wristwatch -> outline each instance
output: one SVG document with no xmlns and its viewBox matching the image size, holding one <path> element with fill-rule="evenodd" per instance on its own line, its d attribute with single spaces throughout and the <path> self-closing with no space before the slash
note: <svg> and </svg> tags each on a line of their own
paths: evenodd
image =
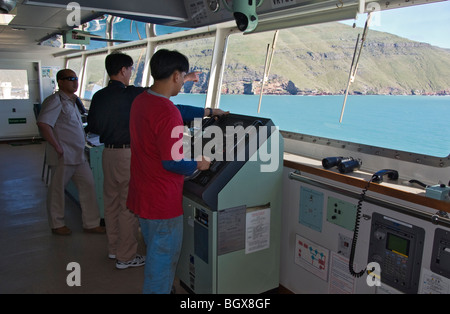
<svg viewBox="0 0 450 314">
<path fill-rule="evenodd" d="M 212 108 L 208 108 L 210 111 L 208 116 L 211 117 L 213 114 L 213 109 Z"/>
</svg>

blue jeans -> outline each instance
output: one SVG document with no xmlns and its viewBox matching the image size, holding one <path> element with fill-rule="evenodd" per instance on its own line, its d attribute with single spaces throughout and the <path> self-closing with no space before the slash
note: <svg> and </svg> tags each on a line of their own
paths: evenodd
<svg viewBox="0 0 450 314">
<path fill-rule="evenodd" d="M 154 220 L 139 218 L 142 234 L 147 247 L 145 268 L 144 273 L 144 279 L 143 294 L 170 294 L 173 283 L 176 269 L 181 250 L 183 233 L 183 215 L 180 216 L 172 219 Z"/>
</svg>

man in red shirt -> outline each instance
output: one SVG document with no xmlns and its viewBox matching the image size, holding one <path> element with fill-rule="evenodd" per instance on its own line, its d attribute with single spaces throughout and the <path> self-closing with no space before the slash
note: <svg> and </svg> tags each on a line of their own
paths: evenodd
<svg viewBox="0 0 450 314">
<path fill-rule="evenodd" d="M 182 139 L 182 133 L 176 131 L 183 126 L 183 120 L 188 121 L 198 117 L 203 117 L 208 113 L 212 115 L 222 115 L 228 113 L 219 109 L 201 108 L 186 106 L 182 109 L 177 108 L 169 98 L 178 94 L 184 83 L 184 78 L 189 69 L 189 63 L 186 57 L 179 52 L 162 49 L 156 52 L 150 62 L 151 73 L 154 79 L 154 84 L 145 92 L 136 97 L 132 105 L 130 115 L 131 161 L 130 170 L 131 174 L 130 178 L 127 205 L 129 209 L 139 216 L 142 233 L 147 247 L 144 284 L 143 293 L 170 293 L 181 248 L 183 231 L 183 216 L 182 199 L 184 176 L 192 174 L 196 170 L 208 170 L 210 162 L 202 156 L 200 161 L 183 159 L 182 151 L 172 155 L 173 147 L 180 147 L 179 143 Z"/>
</svg>

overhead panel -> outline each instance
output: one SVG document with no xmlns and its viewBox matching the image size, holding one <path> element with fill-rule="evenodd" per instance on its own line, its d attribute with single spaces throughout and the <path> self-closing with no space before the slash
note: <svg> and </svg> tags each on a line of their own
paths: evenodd
<svg viewBox="0 0 450 314">
<path fill-rule="evenodd" d="M 258 21 L 258 25 L 248 32 L 260 32 L 278 29 L 344 20 L 356 18 L 357 13 L 363 13 L 386 10 L 432 2 L 438 2 L 442 0 L 417 0 L 413 1 L 397 0 L 386 1 L 358 0 L 255 0 L 257 4 L 256 13 Z M 236 10 L 237 6 L 231 8 L 234 12 L 229 11 L 233 1 L 227 0 L 228 8 L 224 4 L 224 0 L 184 0 L 185 8 L 188 18 L 188 20 L 177 25 L 183 27 L 198 27 L 227 22 L 235 22 L 233 14 L 241 9 Z M 238 7 L 242 8 L 242 4 Z"/>
<path fill-rule="evenodd" d="M 280 28 L 280 22 L 287 19 L 291 22 L 286 27 L 301 25 L 305 24 L 299 16 L 314 13 L 316 17 L 322 22 L 342 19 L 342 17 L 349 18 L 355 17 L 358 1 L 350 0 L 297 0 L 281 1 L 265 0 L 256 10 L 260 25 L 266 25 L 263 31 L 267 29 L 267 23 L 271 21 L 277 21 L 277 27 Z M 235 20 L 233 14 L 221 1 L 199 0 L 184 0 L 187 14 L 189 18 L 188 22 L 182 24 L 182 26 L 191 27 L 196 27 L 226 22 Z M 323 13 L 327 15 L 326 19 L 319 16 Z M 258 31 L 259 25 L 254 31 Z M 212 3 L 216 4 L 214 7 Z"/>
</svg>

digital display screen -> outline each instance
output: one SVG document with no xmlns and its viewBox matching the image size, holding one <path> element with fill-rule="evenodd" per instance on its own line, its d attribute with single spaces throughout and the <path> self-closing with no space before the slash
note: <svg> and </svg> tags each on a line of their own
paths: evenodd
<svg viewBox="0 0 450 314">
<path fill-rule="evenodd" d="M 406 257 L 408 257 L 409 253 L 409 240 L 395 235 L 388 232 L 387 237 L 387 241 L 386 248 L 391 251 L 398 253 Z"/>
</svg>

